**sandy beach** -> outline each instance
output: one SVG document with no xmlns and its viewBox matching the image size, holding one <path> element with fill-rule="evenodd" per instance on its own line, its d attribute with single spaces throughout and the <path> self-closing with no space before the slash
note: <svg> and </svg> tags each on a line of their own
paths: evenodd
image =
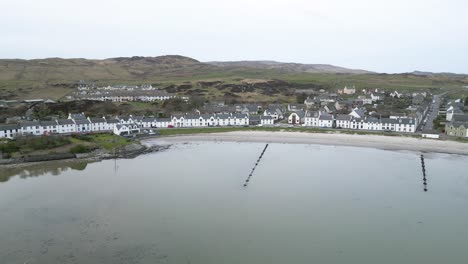
<svg viewBox="0 0 468 264">
<path fill-rule="evenodd" d="M 251 131 L 234 131 L 236 132 L 214 133 L 198 134 L 171 136 L 149 139 L 142 142 L 146 144 L 166 144 L 209 141 L 244 142 L 286 143 L 295 144 L 314 144 L 374 148 L 388 150 L 403 150 L 427 152 L 444 153 L 468 155 L 468 144 L 459 142 L 438 140 L 395 136 L 361 135 L 330 133 L 281 132 Z"/>
</svg>

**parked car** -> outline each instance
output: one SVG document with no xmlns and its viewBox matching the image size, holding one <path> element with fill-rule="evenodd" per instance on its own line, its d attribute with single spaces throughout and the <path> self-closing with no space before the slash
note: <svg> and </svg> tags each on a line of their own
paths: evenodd
<svg viewBox="0 0 468 264">
<path fill-rule="evenodd" d="M 168 125 L 167 128 L 174 128 L 174 126 L 172 125 Z"/>
</svg>

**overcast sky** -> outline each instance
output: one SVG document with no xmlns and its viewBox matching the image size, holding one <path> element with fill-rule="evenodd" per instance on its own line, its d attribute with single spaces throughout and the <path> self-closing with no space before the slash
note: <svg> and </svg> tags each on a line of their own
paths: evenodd
<svg viewBox="0 0 468 264">
<path fill-rule="evenodd" d="M 80 0 L 0 0 L 0 58 L 43 58 L 47 57 L 84 58 L 104 58 L 124 56 L 156 56 L 170 54 L 180 54 L 203 61 L 222 60 L 274 60 L 288 62 L 333 64 L 339 66 L 385 72 L 406 72 L 416 70 L 443 72 L 468 73 L 468 1 L 459 0 L 286 0 Z"/>
</svg>

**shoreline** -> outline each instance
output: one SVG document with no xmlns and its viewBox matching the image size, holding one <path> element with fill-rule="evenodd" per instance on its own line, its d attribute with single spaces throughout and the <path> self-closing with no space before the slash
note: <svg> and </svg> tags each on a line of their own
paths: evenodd
<svg viewBox="0 0 468 264">
<path fill-rule="evenodd" d="M 338 133 L 318 133 L 290 132 L 246 131 L 235 131 L 231 132 L 211 133 L 163 136 L 156 138 L 141 140 L 144 145 L 157 145 L 166 144 L 210 141 L 221 142 L 245 142 L 268 143 L 303 144 L 331 145 L 338 146 L 346 146 L 378 149 L 385 150 L 400 150 L 439 153 L 449 154 L 468 155 L 468 144 L 453 141 L 449 141 L 409 137 L 395 136 L 369 135 L 344 134 Z"/>
<path fill-rule="evenodd" d="M 89 163 L 98 162 L 111 159 L 132 159 L 141 155 L 162 151 L 170 148 L 170 145 L 148 145 L 140 144 L 141 148 L 130 150 L 122 150 L 114 154 L 108 153 L 96 152 L 81 154 L 77 154 L 75 158 L 53 159 L 47 160 L 33 161 L 15 160 L 9 163 L 0 164 L 0 168 L 10 169 L 13 168 L 25 168 L 36 165 L 40 164 L 44 164 L 57 162 L 70 163 L 78 163 L 82 162 Z"/>
</svg>

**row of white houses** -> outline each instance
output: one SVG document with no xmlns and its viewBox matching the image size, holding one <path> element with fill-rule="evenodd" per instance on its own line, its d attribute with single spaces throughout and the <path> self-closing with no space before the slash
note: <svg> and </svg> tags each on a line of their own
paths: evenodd
<svg viewBox="0 0 468 264">
<path fill-rule="evenodd" d="M 306 112 L 298 111 L 290 114 L 288 118 L 288 123 L 296 125 L 301 124 L 308 127 L 335 128 L 338 128 L 360 130 L 385 131 L 405 132 L 412 133 L 416 132 L 417 122 L 414 118 L 403 117 L 378 118 L 366 116 L 364 112 L 358 109 L 354 109 L 350 114 L 343 114 L 333 115 L 323 112 L 318 111 L 316 112 Z"/>
<path fill-rule="evenodd" d="M 109 119 L 105 118 L 93 118 L 87 117 L 83 114 L 70 114 L 67 119 L 60 119 L 52 121 L 25 121 L 18 124 L 6 125 L 0 125 L 0 138 L 13 138 L 19 135 L 35 135 L 64 134 L 102 132 L 112 132 L 118 135 L 135 133 L 140 132 L 140 128 L 157 128 L 180 127 L 199 127 L 222 126 L 245 126 L 253 124 L 269 125 L 273 125 L 273 118 L 263 116 L 256 118 L 254 116 L 250 117 L 246 114 L 241 114 L 235 113 L 233 114 L 196 114 L 174 115 L 169 118 L 160 118 L 137 116 L 132 116 L 118 117 Z M 249 121 L 252 117 L 252 122 Z"/>
</svg>

